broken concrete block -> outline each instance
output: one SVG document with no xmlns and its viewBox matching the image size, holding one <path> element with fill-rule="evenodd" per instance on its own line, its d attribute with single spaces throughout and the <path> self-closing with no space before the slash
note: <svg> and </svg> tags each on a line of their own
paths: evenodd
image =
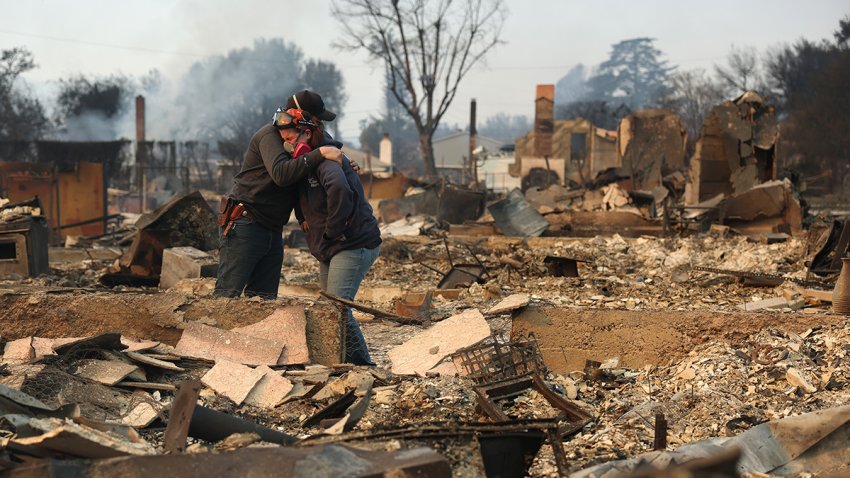
<svg viewBox="0 0 850 478">
<path fill-rule="evenodd" d="M 156 453 L 155 449 L 148 443 L 143 441 L 131 442 L 108 433 L 75 423 L 54 418 L 38 419 L 34 418 L 29 421 L 29 427 L 44 433 L 41 435 L 11 440 L 17 445 L 36 448 L 82 458 L 108 458 L 129 455 L 152 455 Z"/>
<path fill-rule="evenodd" d="M 603 209 L 606 210 L 615 210 L 629 204 L 630 200 L 628 194 L 624 191 L 615 183 L 612 183 L 603 187 L 604 196 L 602 201 Z"/>
<path fill-rule="evenodd" d="M 56 355 L 55 348 L 60 348 L 67 344 L 77 342 L 85 339 L 84 337 L 52 338 L 33 337 L 33 345 L 35 349 L 36 358 L 51 355 Z"/>
<path fill-rule="evenodd" d="M 388 355 L 392 363 L 392 372 L 398 374 L 417 374 L 424 377 L 426 372 L 442 361 L 447 356 L 461 348 L 477 344 L 491 334 L 490 328 L 483 316 L 477 309 L 468 309 L 462 313 L 446 319 L 419 333 L 406 342 L 390 350 Z"/>
<path fill-rule="evenodd" d="M 505 298 L 498 303 L 486 312 L 486 315 L 499 315 L 524 307 L 528 305 L 530 298 L 529 294 L 523 293 L 513 294 Z"/>
<path fill-rule="evenodd" d="M 128 352 L 139 352 L 149 350 L 155 348 L 161 344 L 157 341 L 145 340 L 138 340 L 128 337 L 122 335 L 120 340 L 122 344 L 126 345 L 128 347 L 123 351 Z"/>
<path fill-rule="evenodd" d="M 731 228 L 729 226 L 717 224 L 711 224 L 709 230 L 707 234 L 721 237 L 725 237 L 729 232 Z"/>
<path fill-rule="evenodd" d="M 176 346 L 175 353 L 180 356 L 210 360 L 228 360 L 249 365 L 277 365 L 283 357 L 284 351 L 284 344 L 236 332 L 219 329 L 195 322 L 191 322 L 186 325 L 180 340 Z"/>
<path fill-rule="evenodd" d="M 330 369 L 323 365 L 307 365 L 303 371 L 288 371 L 286 375 L 298 376 L 305 384 L 323 384 L 327 382 L 330 376 Z"/>
<path fill-rule="evenodd" d="M 32 361 L 36 356 L 33 337 L 27 337 L 8 342 L 6 344 L 3 356 L 3 360 L 7 362 L 11 361 L 20 362 Z"/>
<path fill-rule="evenodd" d="M 217 266 L 215 259 L 209 254 L 193 247 L 176 247 L 163 249 L 162 258 L 162 267 L 159 288 L 166 289 L 173 287 L 180 279 L 210 277 L 214 276 Z"/>
<path fill-rule="evenodd" d="M 314 386 L 305 386 L 303 382 L 293 382 L 293 388 L 286 396 L 281 403 L 281 404 L 290 402 L 291 401 L 299 399 L 311 392 Z"/>
<path fill-rule="evenodd" d="M 458 300 L 461 294 L 464 289 L 436 289 L 432 291 L 432 297 L 441 297 L 448 301 Z"/>
<path fill-rule="evenodd" d="M 390 405 L 394 403 L 396 399 L 396 390 L 398 387 L 398 385 L 390 385 L 388 386 L 377 387 L 373 390 L 374 394 L 373 401 L 378 404 L 386 405 Z"/>
<path fill-rule="evenodd" d="M 261 441 L 262 439 L 259 434 L 252 432 L 245 432 L 241 433 L 234 433 L 229 436 L 215 445 L 215 449 L 218 451 L 230 451 L 240 449 Z"/>
<path fill-rule="evenodd" d="M 286 346 L 278 365 L 303 364 L 310 362 L 306 334 L 306 316 L 303 307 L 284 307 L 277 310 L 269 316 L 261 321 L 251 325 L 232 329 L 232 331 L 249 336 L 269 340 Z"/>
<path fill-rule="evenodd" d="M 449 362 L 444 362 L 430 369 L 428 373 L 432 375 L 436 375 L 444 377 L 463 376 L 467 374 L 461 372 L 461 370 L 454 361 L 447 361 Z"/>
<path fill-rule="evenodd" d="M 333 397 L 337 397 L 345 393 L 344 388 L 341 393 L 338 387 L 334 385 L 338 382 L 334 381 L 325 385 L 317 392 L 311 396 L 311 399 L 320 402 Z"/>
<path fill-rule="evenodd" d="M 364 287 L 359 290 L 354 300 L 360 302 L 369 302 L 377 304 L 387 304 L 391 303 L 396 299 L 402 297 L 403 292 L 400 286 L 390 286 L 388 287 Z"/>
<path fill-rule="evenodd" d="M 318 392 L 312 398 L 318 401 L 342 395 L 354 388 L 356 396 L 363 396 L 374 382 L 375 378 L 372 374 L 364 370 L 351 370 L 343 376 L 329 382 Z"/>
<path fill-rule="evenodd" d="M 169 289 L 181 294 L 200 297 L 206 297 L 211 296 L 215 288 L 215 278 L 200 278 L 195 278 L 181 279 Z"/>
<path fill-rule="evenodd" d="M 184 371 L 184 369 L 172 363 L 150 357 L 144 354 L 129 351 L 124 353 L 131 359 L 143 364 L 171 371 Z"/>
<path fill-rule="evenodd" d="M 282 376 L 280 372 L 275 371 L 265 365 L 261 365 L 255 369 L 265 374 L 249 393 L 243 403 L 254 406 L 265 408 L 273 408 L 282 402 L 287 395 L 293 388 L 292 382 Z"/>
<path fill-rule="evenodd" d="M 54 339 L 45 338 L 37 337 L 33 337 L 33 345 L 35 352 L 36 357 L 41 357 L 49 355 L 55 355 L 55 352 L 53 348 Z"/>
<path fill-rule="evenodd" d="M 106 360 L 87 359 L 76 362 L 76 375 L 91 380 L 111 386 L 116 384 L 126 377 L 139 369 L 137 366 L 118 361 Z"/>
<path fill-rule="evenodd" d="M 228 398 L 238 405 L 242 403 L 250 393 L 255 386 L 265 375 L 264 371 L 259 369 L 253 369 L 242 364 L 226 360 L 218 360 L 214 366 L 201 378 L 202 383 L 214 390 L 217 393 Z"/>
<path fill-rule="evenodd" d="M 784 188 L 790 188 L 790 184 L 787 184 L 783 181 L 775 180 L 760 184 L 748 189 L 744 189 L 742 193 L 734 195 L 727 200 L 725 207 L 725 217 L 746 220 L 751 220 L 761 217 L 775 217 L 781 215 L 786 208 Z"/>
<path fill-rule="evenodd" d="M 127 426 L 135 428 L 144 428 L 150 425 L 159 415 L 158 410 L 149 401 L 141 401 L 128 413 L 121 419 L 121 423 Z"/>
<path fill-rule="evenodd" d="M 774 308 L 782 308 L 788 306 L 789 302 L 783 297 L 774 297 L 776 298 L 771 298 L 747 303 L 739 305 L 738 308 L 747 311 L 753 311 Z"/>
<path fill-rule="evenodd" d="M 832 302 L 832 291 L 826 291 L 811 289 L 804 289 L 800 292 L 805 296 L 814 299 L 821 302 Z"/>
<path fill-rule="evenodd" d="M 146 382 L 148 379 L 145 371 L 142 367 L 137 367 L 137 368 L 126 376 L 122 381 L 127 380 L 125 381 Z M 128 364 L 133 365 L 130 361 L 127 361 Z"/>
<path fill-rule="evenodd" d="M 350 406 L 344 416 L 338 421 L 326 429 L 325 433 L 332 435 L 338 435 L 342 433 L 351 431 L 362 418 L 368 408 L 370 402 L 373 395 L 371 384 L 361 399 Z"/>
<path fill-rule="evenodd" d="M 786 378 L 789 383 L 793 386 L 797 387 L 802 390 L 806 393 L 813 393 L 818 390 L 815 386 L 810 383 L 798 369 L 791 367 L 786 372 Z"/>
<path fill-rule="evenodd" d="M 319 298 L 321 290 L 317 284 L 280 284 L 278 291 L 278 297 L 296 297 Z"/>
</svg>

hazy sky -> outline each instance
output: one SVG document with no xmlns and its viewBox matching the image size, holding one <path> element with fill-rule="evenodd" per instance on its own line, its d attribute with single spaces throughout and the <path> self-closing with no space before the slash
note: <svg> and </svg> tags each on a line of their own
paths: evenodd
<svg viewBox="0 0 850 478">
<path fill-rule="evenodd" d="M 383 99 L 381 68 L 369 65 L 365 55 L 336 51 L 330 44 L 339 37 L 339 28 L 330 16 L 330 0 L 272 1 L 248 0 L 149 0 L 130 2 L 114 0 L 0 0 L 0 50 L 22 45 L 32 51 L 39 68 L 25 75 L 28 80 L 38 85 L 74 74 L 142 74 L 157 68 L 167 80 L 179 78 L 192 63 L 209 55 L 251 45 L 257 37 L 282 37 L 299 45 L 307 57 L 336 62 L 345 77 L 349 100 L 341 127 L 342 138 L 356 143 L 360 119 L 379 113 Z M 477 98 L 479 122 L 498 112 L 533 116 L 534 87 L 539 83 L 554 83 L 576 64 L 595 65 L 607 59 L 611 45 L 623 39 L 651 36 L 668 61 L 681 69 L 706 68 L 723 61 L 732 46 L 752 46 L 763 52 L 770 47 L 803 38 L 814 40 L 831 38 L 840 18 L 850 13 L 848 0 L 691 1 L 633 0 L 591 2 L 568 0 L 506 0 L 508 16 L 502 35 L 506 43 L 492 52 L 485 65 L 478 66 L 465 80 L 445 120 L 463 126 L 467 123 L 469 99 Z"/>
</svg>

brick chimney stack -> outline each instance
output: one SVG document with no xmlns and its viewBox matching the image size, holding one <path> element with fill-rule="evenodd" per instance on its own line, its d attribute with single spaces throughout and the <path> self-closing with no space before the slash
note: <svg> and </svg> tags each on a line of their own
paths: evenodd
<svg viewBox="0 0 850 478">
<path fill-rule="evenodd" d="M 535 107 L 534 134 L 534 156 L 539 157 L 551 157 L 552 147 L 554 108 L 554 84 L 542 84 L 536 86 Z"/>
</svg>

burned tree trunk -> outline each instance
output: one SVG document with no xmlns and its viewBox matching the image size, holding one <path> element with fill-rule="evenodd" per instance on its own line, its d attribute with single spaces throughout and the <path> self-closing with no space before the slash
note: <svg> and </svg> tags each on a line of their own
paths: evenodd
<svg viewBox="0 0 850 478">
<path fill-rule="evenodd" d="M 426 176 L 436 176 L 437 174 L 432 141 L 433 131 L 424 130 L 419 132 L 420 152 L 424 163 Z"/>
</svg>

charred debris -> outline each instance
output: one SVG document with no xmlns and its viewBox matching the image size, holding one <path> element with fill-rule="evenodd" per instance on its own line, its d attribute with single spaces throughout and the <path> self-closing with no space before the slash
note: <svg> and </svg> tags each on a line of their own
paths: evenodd
<svg viewBox="0 0 850 478">
<path fill-rule="evenodd" d="M 146 214 L 115 213 L 101 203 L 85 204 L 94 220 L 60 221 L 57 212 L 72 210 L 55 195 L 19 200 L 22 184 L 40 176 L 31 168 L 4 166 L 4 187 L 11 199 L 0 201 L 0 346 L 0 473 L 4 476 L 348 476 L 489 476 L 656 477 L 843 476 L 850 432 L 847 316 L 841 313 L 842 266 L 850 243 L 850 221 L 839 215 L 809 216 L 793 182 L 777 179 L 779 132 L 772 108 L 753 92 L 715 107 L 688 159 L 685 129 L 673 114 L 660 110 L 636 111 L 610 132 L 582 120 L 552 119 L 553 90 L 544 85 L 537 89 L 535 129 L 518 140 L 509 172 L 518 184 L 498 194 L 470 185 L 412 180 L 393 172 L 365 171 L 363 183 L 383 224 L 383 252 L 353 302 L 320 293 L 317 267 L 296 230 L 289 230 L 279 300 L 212 298 L 217 260 L 217 233 L 209 193 L 180 193 Z M 378 367 L 358 367 L 340 363 L 346 349 L 342 308 L 354 308 Z M 61 176 L 67 170 L 101 185 L 110 161 L 97 168 L 69 166 L 45 173 Z"/>
</svg>

